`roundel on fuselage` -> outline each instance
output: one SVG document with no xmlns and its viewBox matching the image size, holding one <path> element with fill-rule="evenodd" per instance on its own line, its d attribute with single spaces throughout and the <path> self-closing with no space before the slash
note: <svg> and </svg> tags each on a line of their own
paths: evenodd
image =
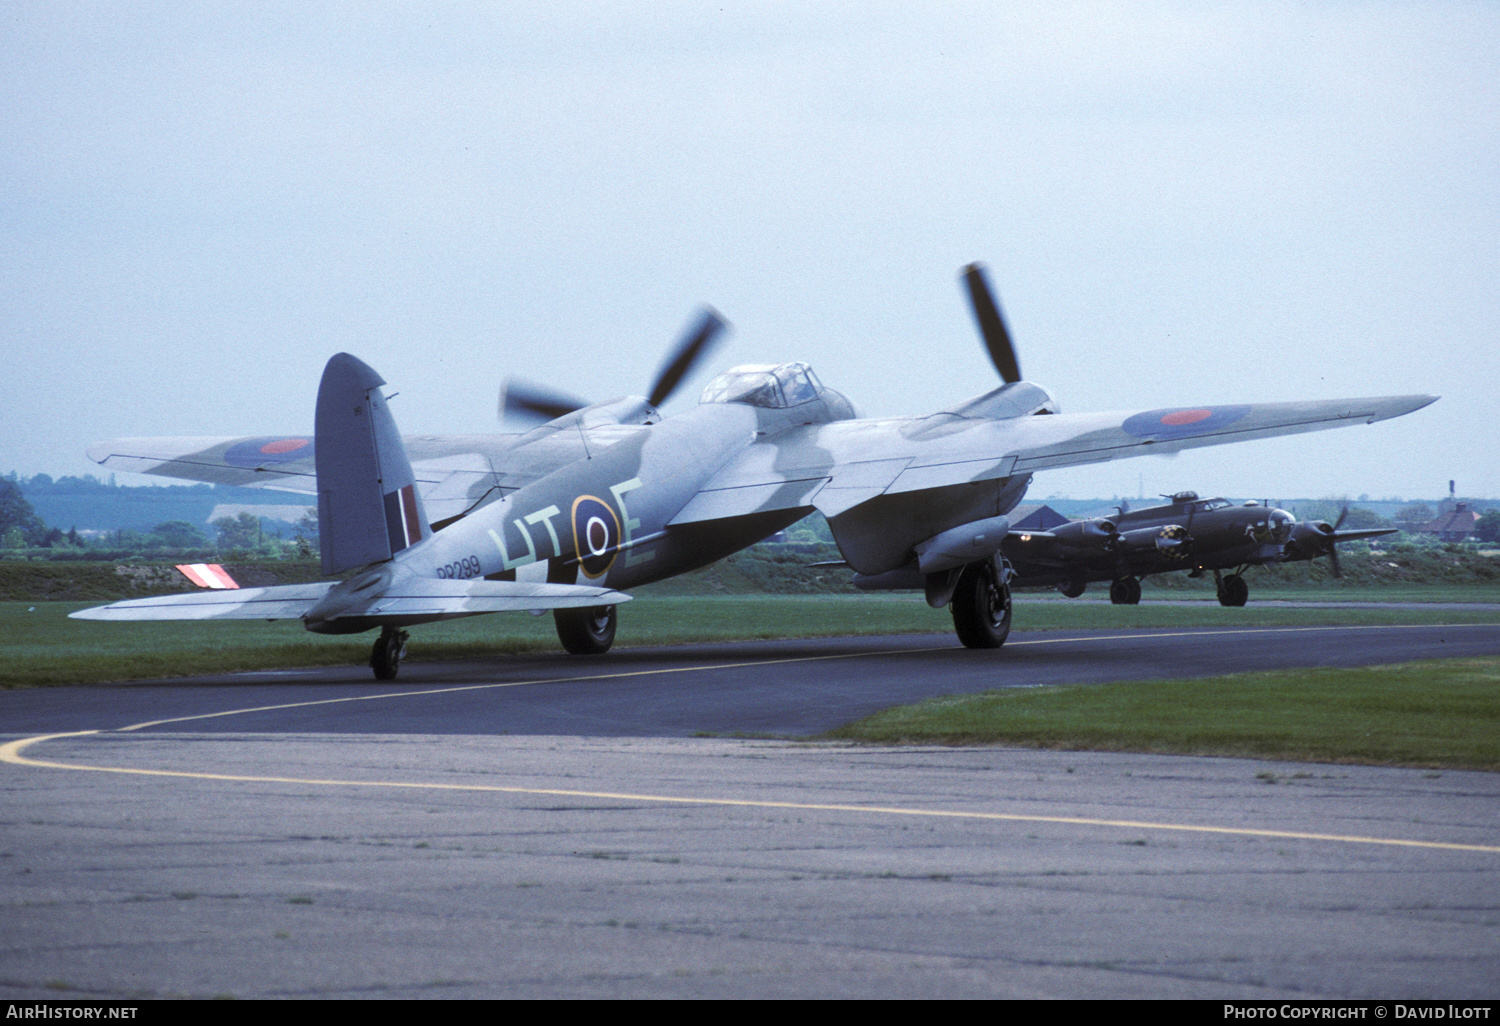
<svg viewBox="0 0 1500 1026">
<path fill-rule="evenodd" d="M 618 552 L 621 530 L 620 521 L 614 510 L 605 502 L 593 496 L 584 495 L 575 499 L 572 509 L 572 522 L 575 551 L 584 575 L 590 578 L 598 578 L 608 571 Z"/>
</svg>

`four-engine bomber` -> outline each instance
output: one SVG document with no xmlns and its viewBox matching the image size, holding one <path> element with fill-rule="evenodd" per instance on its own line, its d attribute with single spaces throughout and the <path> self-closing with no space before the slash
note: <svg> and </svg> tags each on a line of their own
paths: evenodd
<svg viewBox="0 0 1500 1026">
<path fill-rule="evenodd" d="M 1140 579 L 1153 574 L 1188 571 L 1190 576 L 1213 572 L 1219 600 L 1225 606 L 1244 606 L 1250 591 L 1242 573 L 1248 567 L 1329 556 L 1338 574 L 1336 543 L 1393 534 L 1395 528 L 1339 531 L 1344 516 L 1334 526 L 1319 520 L 1300 522 L 1288 511 L 1254 502 L 1236 504 L 1222 498 L 1201 499 L 1191 491 L 1174 494 L 1167 505 L 1118 512 L 1114 515 L 1080 520 L 1043 531 L 1011 533 L 1001 549 L 1017 571 L 1017 583 L 1025 585 L 1056 585 L 1065 596 L 1078 597 L 1091 582 L 1110 581 L 1110 597 L 1115 604 L 1135 604 L 1141 600 Z"/>
</svg>

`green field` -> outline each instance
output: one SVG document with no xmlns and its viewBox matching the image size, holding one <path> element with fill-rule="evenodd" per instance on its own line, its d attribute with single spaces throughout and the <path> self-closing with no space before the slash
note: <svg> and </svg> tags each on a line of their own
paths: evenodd
<svg viewBox="0 0 1500 1026">
<path fill-rule="evenodd" d="M 0 688 L 181 676 L 255 669 L 364 663 L 374 634 L 330 637 L 306 633 L 296 622 L 269 623 L 238 621 L 125 623 L 68 620 L 66 614 L 90 602 L 4 602 L 0 612 Z M 622 608 L 618 647 L 803 637 L 951 632 L 948 612 L 931 609 L 916 595 L 803 596 L 799 595 L 659 596 L 647 592 Z M 1222 608 L 1215 603 L 1125 606 L 1021 597 L 1016 601 L 1016 630 L 1171 628 L 1202 626 L 1285 626 L 1500 622 L 1500 605 L 1490 611 L 1339 609 Z M 416 659 L 475 657 L 559 649 L 550 615 L 500 614 L 415 627 L 409 657 Z"/>
<path fill-rule="evenodd" d="M 830 733 L 827 737 L 872 743 L 1007 744 L 1070 750 L 1101 750 L 1246 757 L 1283 760 L 1397 765 L 1500 771 L 1500 656 L 1345 669 L 1316 669 L 1238 674 L 1214 679 L 1015 689 L 946 698 L 890 709 Z"/>
</svg>

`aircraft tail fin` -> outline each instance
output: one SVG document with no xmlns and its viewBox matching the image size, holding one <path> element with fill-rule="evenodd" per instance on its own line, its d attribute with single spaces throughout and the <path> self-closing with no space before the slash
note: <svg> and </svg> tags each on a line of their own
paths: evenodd
<svg viewBox="0 0 1500 1026">
<path fill-rule="evenodd" d="M 386 383 L 372 368 L 349 354 L 341 353 L 329 359 L 319 387 L 315 423 L 315 448 L 322 569 L 327 575 L 386 560 L 432 533 L 401 438 L 379 387 Z"/>
</svg>

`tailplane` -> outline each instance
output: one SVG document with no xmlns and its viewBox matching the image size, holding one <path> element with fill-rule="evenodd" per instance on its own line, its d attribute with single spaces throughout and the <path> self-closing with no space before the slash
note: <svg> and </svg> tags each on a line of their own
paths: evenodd
<svg viewBox="0 0 1500 1026">
<path fill-rule="evenodd" d="M 432 534 L 401 438 L 379 387 L 385 383 L 373 369 L 350 354 L 340 353 L 329 359 L 319 387 L 315 422 L 315 448 L 322 569 L 326 575 L 385 560 Z"/>
</svg>

